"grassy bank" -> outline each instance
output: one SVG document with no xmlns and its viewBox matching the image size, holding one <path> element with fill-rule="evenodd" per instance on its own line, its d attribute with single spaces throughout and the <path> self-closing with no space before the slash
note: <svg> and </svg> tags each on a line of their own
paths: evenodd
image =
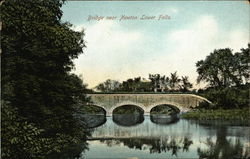
<svg viewBox="0 0 250 159">
<path fill-rule="evenodd" d="M 191 111 L 186 113 L 182 115 L 182 118 L 188 119 L 203 120 L 249 120 L 250 118 L 250 108 L 245 108 L 243 109 L 221 109 L 207 110 L 203 109 Z"/>
</svg>

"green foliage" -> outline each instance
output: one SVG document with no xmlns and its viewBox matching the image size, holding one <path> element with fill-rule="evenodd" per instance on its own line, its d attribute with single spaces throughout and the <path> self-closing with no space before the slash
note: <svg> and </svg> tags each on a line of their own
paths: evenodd
<svg viewBox="0 0 250 159">
<path fill-rule="evenodd" d="M 113 114 L 141 114 L 143 113 L 143 109 L 142 111 L 139 107 L 131 105 L 125 105 L 120 107 L 119 107 L 115 109 L 114 108 Z"/>
<path fill-rule="evenodd" d="M 204 90 L 199 90 L 199 95 L 203 96 L 213 102 L 213 105 L 202 107 L 207 108 L 222 108 L 224 109 L 249 107 L 249 91 L 250 87 L 249 83 L 249 62 L 250 64 L 249 52 L 250 44 L 248 44 L 248 48 L 240 50 L 242 51 L 234 54 L 233 54 L 231 49 L 228 48 L 224 49 L 213 50 L 215 51 L 208 56 L 207 56 L 205 60 L 201 60 L 196 63 L 197 71 L 199 75 L 197 81 L 199 82 L 204 81 L 208 83 L 210 87 L 209 87 Z"/>
<path fill-rule="evenodd" d="M 226 110 L 224 109 L 219 109 L 211 110 L 201 109 L 194 111 L 190 111 L 182 115 L 182 117 L 188 119 L 205 120 L 242 120 L 246 121 L 250 119 L 250 115 L 249 117 L 250 112 L 249 108 L 246 108 L 242 109 L 230 109 Z"/>
<path fill-rule="evenodd" d="M 164 76 L 162 76 L 159 74 L 149 74 L 149 78 L 151 82 L 152 87 L 151 90 L 155 91 L 153 92 L 158 92 L 158 91 L 162 92 L 169 89 L 168 88 L 167 86 L 169 83 L 170 82 L 168 77 Z"/>
<path fill-rule="evenodd" d="M 208 56 L 207 56 L 205 60 L 201 60 L 196 63 L 197 71 L 199 75 L 197 81 L 198 83 L 202 81 L 208 82 L 211 87 L 216 87 L 223 88 L 233 86 L 238 86 L 242 84 L 248 80 L 249 74 L 249 70 L 248 65 L 250 62 L 249 54 L 249 50 L 250 44 L 248 44 L 248 48 L 246 49 L 242 49 L 242 52 L 233 54 L 231 49 L 228 48 L 215 50 Z M 242 78 L 244 77 L 245 79 Z"/>
<path fill-rule="evenodd" d="M 174 109 L 172 106 L 166 105 L 161 105 L 157 106 L 153 108 L 152 109 L 150 112 L 150 114 L 159 114 L 172 115 L 180 112 L 177 111 L 179 110 Z"/>
<path fill-rule="evenodd" d="M 43 158 L 44 154 L 46 154 L 50 152 L 52 147 L 49 147 L 49 139 L 41 137 L 41 134 L 45 131 L 42 129 L 40 129 L 35 126 L 34 125 L 29 123 L 19 116 L 18 117 L 17 111 L 16 109 L 11 107 L 7 102 L 1 101 L 2 110 L 1 115 L 2 122 L 1 127 L 1 131 L 2 143 L 1 148 L 2 146 L 2 152 L 1 157 L 4 158 L 8 159 L 33 158 Z"/>
<path fill-rule="evenodd" d="M 88 134 L 83 125 L 76 119 L 76 114 L 80 106 L 88 100 L 85 95 L 86 87 L 78 77 L 70 72 L 74 66 L 73 61 L 81 53 L 85 43 L 83 40 L 84 33 L 75 31 L 70 28 L 71 24 L 61 22 L 62 12 L 60 9 L 64 2 L 60 0 L 28 0 L 24 1 L 18 0 L 5 0 L 1 6 L 1 17 L 3 21 L 2 32 L 1 31 L 2 57 L 1 65 L 2 77 L 1 81 L 2 87 L 2 99 L 9 102 L 11 110 L 17 111 L 14 119 L 5 118 L 2 125 L 3 135 L 9 135 L 6 140 L 2 140 L 2 144 L 6 146 L 1 153 L 10 158 L 14 158 L 19 155 L 28 155 L 21 158 L 41 158 L 51 152 L 58 152 L 64 149 L 71 144 L 75 144 L 85 139 Z M 11 143 L 13 145 L 8 145 L 8 141 L 16 136 L 20 129 L 19 138 Z M 21 126 L 14 125 L 17 129 L 11 128 L 12 120 Z M 28 127 L 29 132 L 23 131 L 24 127 Z M 37 131 L 32 129 L 37 127 Z M 28 136 L 25 139 L 26 132 Z M 45 148 L 40 145 L 44 144 Z M 38 142 L 32 144 L 31 142 Z M 30 147 L 34 145 L 34 148 Z"/>
<path fill-rule="evenodd" d="M 170 76 L 171 74 L 170 79 L 169 81 L 171 90 L 174 90 L 172 91 L 179 89 L 179 84 L 181 80 L 180 79 L 177 74 L 177 72 L 173 72 L 175 73 L 171 73 Z"/>
<path fill-rule="evenodd" d="M 152 91 L 152 84 L 148 81 L 144 79 L 143 79 L 140 77 L 135 77 L 134 79 L 132 78 L 127 79 L 127 80 L 122 82 L 121 87 L 117 90 L 121 91 L 126 92 L 148 92 Z"/>
<path fill-rule="evenodd" d="M 171 78 L 164 76 L 166 75 L 162 76 L 159 74 L 149 74 L 149 80 L 140 77 L 130 78 L 125 81 L 121 83 L 117 81 L 109 79 L 102 83 L 101 83 L 95 87 L 98 90 L 102 92 L 108 93 L 113 92 L 187 92 L 192 88 L 192 84 L 188 81 L 188 76 L 184 76 L 180 79 L 177 74 L 177 72 L 173 73 L 171 73 Z"/>
<path fill-rule="evenodd" d="M 211 105 L 203 108 L 221 108 L 225 109 L 236 108 L 240 108 L 249 107 L 249 94 L 250 84 L 246 84 L 238 87 L 230 87 L 221 89 L 211 88 L 207 89 L 200 93 L 200 94 L 208 99 L 213 102 L 213 105 Z"/>
<path fill-rule="evenodd" d="M 96 85 L 96 89 L 101 91 L 104 92 L 114 92 L 118 90 L 121 84 L 120 83 L 120 82 L 113 80 L 109 79 L 108 78 L 105 82 L 101 83 L 97 86 Z"/>
<path fill-rule="evenodd" d="M 105 110 L 97 106 L 91 105 L 86 105 L 81 108 L 82 114 L 96 114 L 101 113 L 102 114 L 106 113 Z"/>
<path fill-rule="evenodd" d="M 193 86 L 189 81 L 188 76 L 182 76 L 180 83 L 180 88 L 181 92 L 188 92 L 190 88 L 191 89 Z"/>
</svg>

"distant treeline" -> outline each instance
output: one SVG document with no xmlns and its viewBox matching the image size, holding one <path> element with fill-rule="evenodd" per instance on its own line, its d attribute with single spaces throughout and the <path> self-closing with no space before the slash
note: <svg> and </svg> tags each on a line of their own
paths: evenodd
<svg viewBox="0 0 250 159">
<path fill-rule="evenodd" d="M 138 77 L 127 79 L 127 80 L 120 83 L 119 81 L 109 79 L 102 83 L 101 83 L 95 87 L 98 91 L 109 93 L 107 92 L 188 92 L 192 88 L 192 84 L 189 81 L 188 76 L 181 76 L 181 79 L 177 74 L 177 72 L 175 72 L 170 74 L 170 78 L 164 75 L 156 74 L 149 74 L 149 75 L 148 79 L 142 78 L 143 77 Z"/>
</svg>

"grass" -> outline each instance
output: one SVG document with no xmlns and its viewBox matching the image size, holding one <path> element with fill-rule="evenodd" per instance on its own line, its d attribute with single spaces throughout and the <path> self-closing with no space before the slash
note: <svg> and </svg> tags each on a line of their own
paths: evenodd
<svg viewBox="0 0 250 159">
<path fill-rule="evenodd" d="M 195 110 L 188 112 L 182 115 L 182 118 L 188 119 L 203 120 L 249 120 L 250 118 L 250 108 L 244 108 L 242 109 L 223 109 L 205 110 L 206 109 Z"/>
</svg>

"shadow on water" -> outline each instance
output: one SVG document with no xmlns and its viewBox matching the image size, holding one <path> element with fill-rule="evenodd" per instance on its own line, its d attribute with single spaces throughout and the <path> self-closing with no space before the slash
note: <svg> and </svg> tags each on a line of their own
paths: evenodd
<svg viewBox="0 0 250 159">
<path fill-rule="evenodd" d="M 140 124 L 144 121 L 144 109 L 143 111 L 140 107 L 133 105 L 122 105 L 124 106 L 117 107 L 117 108 L 113 110 L 113 122 L 118 125 L 123 126 L 134 126 Z"/>
<path fill-rule="evenodd" d="M 197 153 L 200 159 L 250 159 L 250 129 L 246 129 L 240 125 L 245 125 L 247 124 L 242 121 L 235 121 L 213 120 L 201 121 L 193 120 L 189 120 L 190 123 L 193 123 L 198 125 L 204 129 L 215 134 L 216 138 L 216 139 L 210 138 L 212 137 L 208 137 L 204 140 L 199 142 L 204 143 L 205 147 L 198 147 L 197 149 Z M 238 131 L 236 133 L 234 130 L 235 128 L 232 129 L 233 126 L 237 126 Z M 249 138 L 245 141 L 239 140 L 243 138 Z M 229 136 L 233 136 L 236 138 L 226 138 Z"/>
<path fill-rule="evenodd" d="M 164 105 L 159 105 L 152 108 L 150 112 L 150 118 L 151 122 L 155 123 L 156 124 L 163 125 L 167 125 L 175 123 L 179 121 L 179 116 L 180 110 L 177 108 L 171 105 L 163 104 Z"/>
<path fill-rule="evenodd" d="M 100 140 L 100 142 L 107 144 L 107 146 L 111 147 L 117 145 L 121 145 L 122 143 L 125 147 L 126 146 L 131 149 L 143 150 L 144 151 L 146 150 L 150 152 L 150 154 L 157 153 L 170 152 L 172 156 L 178 156 L 178 152 L 185 152 L 189 151 L 189 147 L 193 144 L 193 142 L 190 138 L 186 137 L 182 138 L 174 138 L 168 137 L 163 139 L 159 138 L 128 138 L 120 139 L 104 140 Z"/>
<path fill-rule="evenodd" d="M 159 114 L 151 114 L 150 117 L 151 122 L 156 124 L 163 125 L 167 125 L 177 123 L 179 120 L 178 114 L 169 115 Z"/>
<path fill-rule="evenodd" d="M 202 148 L 198 147 L 197 150 L 198 156 L 199 154 L 200 159 L 250 159 L 250 147 L 249 143 L 242 143 L 238 137 L 234 139 L 230 138 L 229 139 L 227 138 L 228 134 L 228 130 L 225 126 L 221 126 L 221 127 L 216 126 L 216 140 L 213 140 L 213 139 L 209 137 L 204 141 L 202 141 L 206 146 L 206 148 Z"/>
<path fill-rule="evenodd" d="M 87 128 L 95 128 L 100 126 L 106 123 L 106 111 L 102 108 L 98 106 L 92 105 L 85 105 L 87 106 L 83 106 L 80 113 L 78 115 L 78 119 L 82 121 L 82 123 L 86 125 Z"/>
<path fill-rule="evenodd" d="M 82 159 L 84 158 L 83 154 L 87 149 L 88 151 L 88 145 L 86 141 L 82 141 L 82 142 L 78 144 L 72 145 L 70 147 L 64 148 L 66 149 L 62 152 L 58 153 L 53 153 L 47 156 L 46 159 Z"/>
<path fill-rule="evenodd" d="M 84 114 L 80 117 L 82 117 L 84 123 L 86 124 L 87 128 L 95 128 L 100 126 L 106 123 L 107 120 L 105 115 L 103 114 Z"/>
<path fill-rule="evenodd" d="M 113 122 L 117 124 L 117 125 L 124 126 L 134 126 L 140 124 L 144 121 L 144 117 L 143 114 L 113 114 Z"/>
</svg>

